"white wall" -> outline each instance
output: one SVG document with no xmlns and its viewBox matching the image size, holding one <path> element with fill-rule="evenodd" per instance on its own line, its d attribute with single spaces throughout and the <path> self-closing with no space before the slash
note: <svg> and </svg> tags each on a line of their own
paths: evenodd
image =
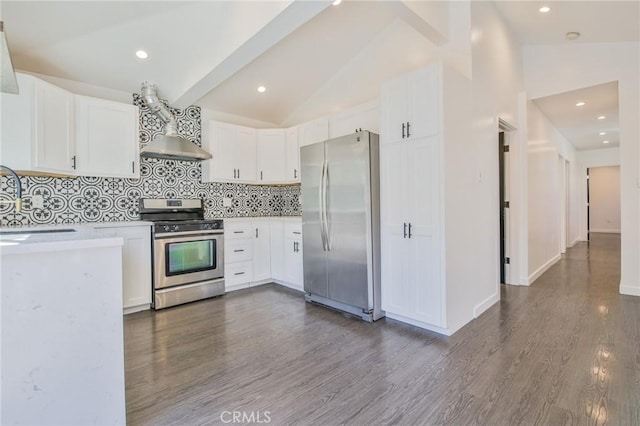
<svg viewBox="0 0 640 426">
<path fill-rule="evenodd" d="M 611 166 L 609 167 L 595 167 L 589 169 L 589 195 L 590 217 L 590 232 L 620 233 L 620 179 L 619 166 Z"/>
<path fill-rule="evenodd" d="M 620 166 L 620 148 L 611 148 L 580 151 L 577 152 L 577 162 L 579 167 L 578 174 L 580 181 L 578 189 L 579 193 L 579 202 L 578 209 L 580 215 L 579 220 L 579 230 L 578 239 L 581 241 L 587 241 L 587 192 L 586 177 L 588 168 L 597 167 Z"/>
<path fill-rule="evenodd" d="M 530 284 L 559 259 L 564 249 L 562 243 L 566 241 L 564 237 L 565 233 L 563 204 L 566 197 L 565 182 L 565 160 L 569 162 L 569 189 L 577 179 L 576 155 L 573 146 L 562 136 L 534 102 L 529 101 L 527 105 L 528 171 L 528 283 Z M 579 222 L 578 212 L 570 202 L 567 210 L 570 224 Z M 572 241 L 571 228 L 575 234 L 575 227 L 570 227 L 570 236 L 566 239 Z M 572 192 L 571 199 L 578 199 L 578 193 Z"/>
<path fill-rule="evenodd" d="M 621 272 L 620 293 L 640 296 L 640 198 L 638 189 L 640 152 L 639 148 L 640 136 L 640 75 L 640 42 L 625 42 L 623 43 L 584 43 L 560 45 L 544 45 L 528 46 L 524 48 L 525 86 L 530 98 L 541 97 L 618 80 L 619 100 L 621 219 Z"/>
<path fill-rule="evenodd" d="M 445 190 L 447 212 L 445 221 L 456 218 L 457 231 L 446 226 L 447 258 L 447 310 L 448 328 L 453 331 L 482 313 L 500 298 L 499 257 L 499 189 L 498 156 L 498 117 L 514 124 L 518 122 L 518 94 L 522 89 L 522 74 L 520 50 L 513 36 L 492 4 L 488 2 L 470 2 L 470 13 L 472 41 L 472 71 L 470 108 L 460 108 L 459 118 L 471 125 L 469 141 L 458 140 L 456 147 L 447 147 L 447 180 Z M 465 132 L 459 131 L 457 137 L 463 136 Z"/>
</svg>

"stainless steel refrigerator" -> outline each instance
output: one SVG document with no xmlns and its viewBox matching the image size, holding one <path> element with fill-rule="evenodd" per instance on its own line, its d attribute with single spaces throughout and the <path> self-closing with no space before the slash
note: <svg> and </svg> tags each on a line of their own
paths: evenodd
<svg viewBox="0 0 640 426">
<path fill-rule="evenodd" d="M 306 300 L 356 315 L 367 321 L 374 321 L 384 316 L 380 303 L 380 241 L 379 218 L 379 138 L 377 134 L 362 131 L 354 134 L 302 147 L 300 151 L 303 243 L 304 288 Z"/>
</svg>

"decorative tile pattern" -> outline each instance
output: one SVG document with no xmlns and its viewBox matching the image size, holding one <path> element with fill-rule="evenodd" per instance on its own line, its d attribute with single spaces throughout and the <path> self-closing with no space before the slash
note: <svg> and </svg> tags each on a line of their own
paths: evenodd
<svg viewBox="0 0 640 426">
<path fill-rule="evenodd" d="M 0 204 L 0 226 L 44 224 L 66 224 L 90 222 L 107 222 L 138 220 L 138 199 L 143 198 L 200 198 L 204 200 L 206 217 L 210 218 L 252 216 L 291 216 L 300 215 L 300 186 L 264 186 L 228 183 L 201 183 L 201 163 L 159 159 L 142 158 L 140 166 L 140 179 L 129 179 L 86 177 L 66 178 L 42 177 L 21 177 L 23 189 L 24 204 L 22 212 L 16 213 L 13 205 Z M 176 116 L 180 135 L 201 146 L 201 122 L 200 107 L 191 106 L 183 110 L 169 108 Z M 133 94 L 133 103 L 140 107 L 140 140 L 142 147 L 162 131 L 163 123 L 146 107 L 138 94 Z M 13 200 L 15 196 L 15 187 L 12 179 L 0 175 L 0 200 Z M 34 195 L 43 196 L 43 208 L 34 208 L 29 198 Z M 224 197 L 231 198 L 231 207 L 223 207 Z"/>
</svg>

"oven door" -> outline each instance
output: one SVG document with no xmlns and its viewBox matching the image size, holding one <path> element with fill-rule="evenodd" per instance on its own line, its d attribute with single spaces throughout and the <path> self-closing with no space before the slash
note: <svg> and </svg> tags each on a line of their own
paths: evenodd
<svg viewBox="0 0 640 426">
<path fill-rule="evenodd" d="M 223 234 L 205 234 L 199 233 L 192 235 L 177 235 L 157 236 L 154 240 L 154 266 L 155 276 L 154 285 L 156 289 L 214 279 L 224 278 Z"/>
</svg>

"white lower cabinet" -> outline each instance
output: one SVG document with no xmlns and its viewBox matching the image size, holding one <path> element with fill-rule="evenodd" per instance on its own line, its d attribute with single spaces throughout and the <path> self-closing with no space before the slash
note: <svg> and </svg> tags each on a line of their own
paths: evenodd
<svg viewBox="0 0 640 426">
<path fill-rule="evenodd" d="M 257 283 L 263 283 L 270 282 L 272 277 L 271 270 L 271 256 L 270 237 L 270 225 L 268 220 L 257 220 L 252 221 L 253 239 L 253 281 Z"/>
<path fill-rule="evenodd" d="M 303 273 L 302 240 L 302 227 L 301 220 L 297 220 L 285 224 L 284 229 L 285 233 L 284 244 L 284 285 L 303 291 Z"/>
<path fill-rule="evenodd" d="M 251 219 L 243 218 L 225 219 L 225 291 L 231 291 L 272 282 L 299 290 L 303 290 L 302 257 L 301 218 L 272 217 Z"/>
<path fill-rule="evenodd" d="M 151 304 L 152 277 L 151 272 L 152 267 L 151 246 L 151 229 L 149 225 L 126 226 L 116 226 L 112 227 L 99 225 L 95 229 L 106 234 L 122 238 L 124 242 L 122 251 L 123 255 L 123 306 L 125 314 L 143 310 L 149 309 Z"/>
</svg>

